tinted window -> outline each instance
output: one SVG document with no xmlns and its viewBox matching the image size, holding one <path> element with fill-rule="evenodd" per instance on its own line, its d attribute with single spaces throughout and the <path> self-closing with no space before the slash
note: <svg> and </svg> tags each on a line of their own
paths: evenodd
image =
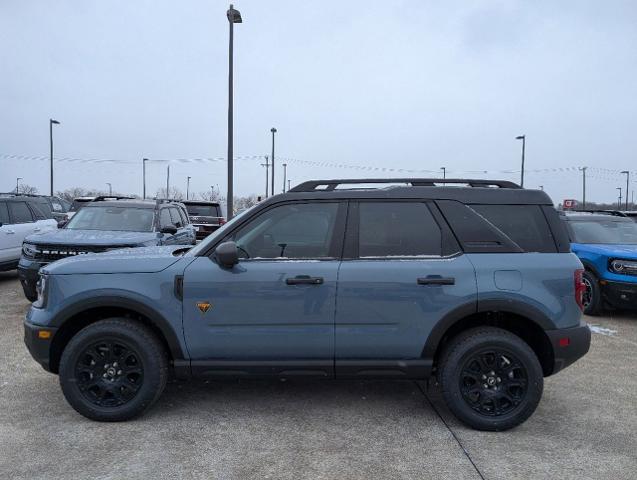
<svg viewBox="0 0 637 480">
<path fill-rule="evenodd" d="M 65 229 L 86 230 L 121 231 L 151 232 L 153 228 L 153 219 L 154 211 L 150 209 L 127 207 L 100 206 L 83 208 L 74 215 L 66 226 Z"/>
<path fill-rule="evenodd" d="M 161 228 L 174 225 L 171 217 L 168 208 L 164 208 L 160 210 L 160 224 Z"/>
<path fill-rule="evenodd" d="M 222 216 L 221 211 L 219 206 L 211 205 L 188 205 L 186 206 L 189 216 L 205 216 L 218 217 Z"/>
<path fill-rule="evenodd" d="M 50 199 L 52 208 L 54 212 L 62 213 L 64 212 L 64 208 L 62 204 L 58 199 L 54 197 Z"/>
<path fill-rule="evenodd" d="M 555 242 L 543 213 L 538 205 L 471 205 L 472 209 L 485 218 L 505 234 L 526 252 L 533 252 L 552 253 L 557 252 Z"/>
<path fill-rule="evenodd" d="M 45 214 L 43 209 L 41 209 L 41 205 L 40 204 L 30 203 L 30 207 L 34 216 L 36 220 L 43 220 L 48 218 L 52 218 L 52 215 L 49 215 Z"/>
<path fill-rule="evenodd" d="M 0 202 L 0 223 L 4 224 L 8 224 L 10 223 L 8 210 L 7 203 L 5 202 Z"/>
<path fill-rule="evenodd" d="M 239 247 L 240 255 L 244 258 L 314 258 L 329 257 L 338 207 L 338 203 L 316 203 L 314 204 L 290 204 L 273 208 L 263 213 L 236 232 L 232 237 Z"/>
<path fill-rule="evenodd" d="M 609 219 L 609 220 L 570 221 L 570 225 L 574 242 L 578 243 L 593 244 L 637 244 L 637 224 L 629 221 L 618 221 Z"/>
<path fill-rule="evenodd" d="M 8 204 L 12 219 L 13 223 L 25 223 L 33 221 L 33 217 L 31 212 L 25 202 L 9 202 Z"/>
<path fill-rule="evenodd" d="M 389 202 L 361 202 L 359 209 L 359 257 L 415 256 L 432 255 L 441 255 L 441 232 L 439 227 L 425 203 Z"/>
</svg>

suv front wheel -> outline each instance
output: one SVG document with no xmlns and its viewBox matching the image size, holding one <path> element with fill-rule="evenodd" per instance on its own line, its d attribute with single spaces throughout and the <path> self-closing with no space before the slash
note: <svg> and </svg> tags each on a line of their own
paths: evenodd
<svg viewBox="0 0 637 480">
<path fill-rule="evenodd" d="M 519 337 L 505 330 L 492 327 L 478 327 L 464 332 L 452 339 L 443 352 L 439 366 L 439 379 L 442 389 L 442 393 L 448 407 L 457 418 L 471 427 L 479 430 L 500 431 L 512 428 L 526 421 L 536 408 L 541 398 L 543 389 L 543 373 L 538 358 L 530 347 Z"/>
<path fill-rule="evenodd" d="M 91 324 L 80 331 L 70 340 L 61 357 L 59 374 L 62 391 L 67 400 L 74 409 L 87 418 L 100 421 L 124 421 L 140 415 L 152 406 L 160 396 L 166 384 L 168 367 L 166 354 L 161 344 L 152 331 L 142 324 L 123 318 L 110 318 Z"/>
</svg>

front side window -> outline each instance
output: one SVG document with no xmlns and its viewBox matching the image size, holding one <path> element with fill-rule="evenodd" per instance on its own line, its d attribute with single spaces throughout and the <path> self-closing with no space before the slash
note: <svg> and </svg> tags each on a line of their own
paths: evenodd
<svg viewBox="0 0 637 480">
<path fill-rule="evenodd" d="M 170 209 L 169 207 L 170 215 L 172 220 L 172 224 L 176 226 L 178 228 L 182 228 L 183 226 L 183 222 L 181 217 L 177 208 L 171 207 Z"/>
<path fill-rule="evenodd" d="M 174 226 L 170 213 L 168 208 L 164 208 L 160 210 L 160 227 L 163 228 L 171 226 Z"/>
<path fill-rule="evenodd" d="M 440 256 L 442 251 L 442 235 L 439 227 L 426 204 L 414 202 L 361 202 L 359 208 L 359 258 L 390 257 Z"/>
<path fill-rule="evenodd" d="M 152 209 L 148 209 L 129 207 L 122 207 L 102 206 L 100 207 L 91 207 L 83 208 L 76 213 L 71 219 L 65 228 L 75 230 L 127 231 L 144 232 L 151 232 L 153 229 L 153 217 L 154 213 Z"/>
<path fill-rule="evenodd" d="M 9 202 L 9 209 L 14 223 L 26 223 L 33 222 L 33 217 L 31 212 L 28 206 L 25 202 Z"/>
<path fill-rule="evenodd" d="M 572 233 L 572 240 L 577 243 L 590 244 L 637 244 L 637 224 L 630 221 L 620 221 L 609 219 L 610 220 L 570 221 L 569 223 Z"/>
<path fill-rule="evenodd" d="M 270 209 L 260 215 L 231 236 L 228 240 L 234 240 L 242 258 L 261 259 L 283 258 L 288 259 L 309 259 L 330 257 L 331 249 L 339 203 L 324 203 L 293 204 L 284 205 Z"/>
</svg>

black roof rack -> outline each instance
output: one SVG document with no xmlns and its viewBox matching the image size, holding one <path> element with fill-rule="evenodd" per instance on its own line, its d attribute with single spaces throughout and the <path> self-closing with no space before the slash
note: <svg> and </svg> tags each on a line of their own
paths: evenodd
<svg viewBox="0 0 637 480">
<path fill-rule="evenodd" d="M 135 197 L 127 196 L 105 195 L 100 195 L 102 196 L 97 196 L 92 200 L 89 201 L 94 202 L 105 201 L 116 200 L 135 200 Z"/>
<path fill-rule="evenodd" d="M 307 181 L 300 184 L 289 190 L 291 192 L 334 191 L 339 185 L 374 184 L 386 184 L 390 183 L 407 184 L 413 186 L 428 186 L 432 187 L 441 184 L 457 184 L 472 187 L 477 187 L 521 189 L 519 185 L 513 182 L 501 180 L 461 179 L 419 178 L 374 178 L 372 179 L 340 179 Z"/>
</svg>

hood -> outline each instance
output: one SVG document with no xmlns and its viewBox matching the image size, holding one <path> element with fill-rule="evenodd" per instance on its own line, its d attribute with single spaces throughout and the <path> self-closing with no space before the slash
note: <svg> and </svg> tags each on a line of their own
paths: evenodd
<svg viewBox="0 0 637 480">
<path fill-rule="evenodd" d="M 627 259 L 637 259 L 637 244 L 587 244 L 573 243 L 572 248 L 573 252 L 584 251 L 596 254 L 602 256 L 615 257 L 619 257 Z"/>
<path fill-rule="evenodd" d="M 174 245 L 170 246 L 160 246 L 133 248 L 125 248 L 97 254 L 89 254 L 61 259 L 42 268 L 44 273 L 59 275 L 73 274 L 152 273 L 162 271 L 181 259 L 184 253 L 191 247 L 182 245 Z"/>
<path fill-rule="evenodd" d="M 120 245 L 125 246 L 139 245 L 157 240 L 158 236 L 157 232 L 136 232 L 114 231 L 81 230 L 63 229 L 56 230 L 29 235 L 25 238 L 25 242 L 34 244 L 86 246 L 116 246 Z"/>
</svg>

